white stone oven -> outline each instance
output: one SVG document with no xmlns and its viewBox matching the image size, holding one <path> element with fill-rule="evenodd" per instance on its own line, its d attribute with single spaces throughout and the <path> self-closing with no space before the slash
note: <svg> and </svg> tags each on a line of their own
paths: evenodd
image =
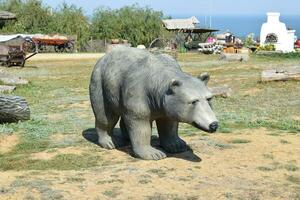
<svg viewBox="0 0 300 200">
<path fill-rule="evenodd" d="M 275 46 L 276 51 L 289 52 L 293 52 L 294 50 L 295 36 L 295 30 L 288 30 L 285 24 L 279 21 L 280 13 L 276 13 L 272 12 L 268 13 L 267 14 L 268 18 L 266 23 L 263 24 L 261 30 L 260 39 L 260 43 L 261 45 L 274 44 Z"/>
</svg>

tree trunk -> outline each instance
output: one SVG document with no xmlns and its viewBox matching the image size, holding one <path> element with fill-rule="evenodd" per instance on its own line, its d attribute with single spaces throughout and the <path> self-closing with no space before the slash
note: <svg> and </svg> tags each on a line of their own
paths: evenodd
<svg viewBox="0 0 300 200">
<path fill-rule="evenodd" d="M 262 72 L 262 82 L 279 81 L 297 80 L 299 81 L 300 79 L 300 66 L 293 66 L 295 67 L 291 67 L 283 69 L 278 69 L 266 70 Z"/>
<path fill-rule="evenodd" d="M 16 123 L 14 122 L 29 120 L 30 118 L 30 110 L 26 101 L 26 100 L 21 97 L 15 96 L 6 96 L 0 95 L 0 124 L 3 123 Z"/>
</svg>

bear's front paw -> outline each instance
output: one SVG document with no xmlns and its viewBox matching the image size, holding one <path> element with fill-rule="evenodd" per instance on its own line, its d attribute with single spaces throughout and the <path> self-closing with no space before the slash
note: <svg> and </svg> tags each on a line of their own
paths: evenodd
<svg viewBox="0 0 300 200">
<path fill-rule="evenodd" d="M 102 148 L 109 149 L 115 149 L 115 146 L 113 142 L 111 137 L 102 137 L 98 139 L 99 144 Z"/>
<path fill-rule="evenodd" d="M 159 160 L 165 158 L 166 158 L 166 154 L 164 152 L 154 148 L 150 146 L 146 146 L 144 147 L 138 147 L 133 149 L 135 155 L 139 158 L 147 160 Z"/>
<path fill-rule="evenodd" d="M 182 138 L 177 137 L 177 138 L 161 141 L 161 146 L 169 153 L 179 153 L 187 151 L 187 147 L 186 142 L 181 139 Z"/>
</svg>

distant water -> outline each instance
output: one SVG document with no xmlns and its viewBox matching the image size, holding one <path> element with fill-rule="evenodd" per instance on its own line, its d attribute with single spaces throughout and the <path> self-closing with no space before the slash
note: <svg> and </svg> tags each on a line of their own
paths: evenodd
<svg viewBox="0 0 300 200">
<path fill-rule="evenodd" d="M 242 16 L 238 15 L 215 15 L 211 17 L 212 21 L 212 28 L 220 30 L 220 32 L 224 32 L 228 30 L 232 32 L 238 36 L 242 38 L 246 36 L 250 33 L 254 33 L 257 38 L 260 34 L 261 25 L 268 20 L 266 14 L 264 15 L 246 15 Z M 296 30 L 296 34 L 300 39 L 300 15 L 281 15 L 280 21 L 285 23 L 289 29 L 290 28 Z M 209 27 L 209 16 L 206 17 L 206 25 L 205 22 L 205 16 L 196 16 L 200 22 L 200 27 Z M 192 17 L 189 15 L 183 15 L 179 16 L 171 16 L 174 18 L 185 18 Z"/>
</svg>

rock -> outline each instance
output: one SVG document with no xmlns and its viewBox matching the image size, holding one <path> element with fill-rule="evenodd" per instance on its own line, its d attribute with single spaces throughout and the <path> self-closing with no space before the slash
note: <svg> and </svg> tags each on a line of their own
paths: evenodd
<svg viewBox="0 0 300 200">
<path fill-rule="evenodd" d="M 243 62 L 241 61 L 247 62 L 249 59 L 249 54 L 245 54 L 233 53 L 222 53 L 220 56 L 220 60 L 233 61 L 239 61 Z"/>
<path fill-rule="evenodd" d="M 232 93 L 232 89 L 228 86 L 227 85 L 223 86 L 215 87 L 210 88 L 211 91 L 214 97 L 218 97 L 219 96 L 225 98 L 230 97 Z"/>
<path fill-rule="evenodd" d="M 12 93 L 16 88 L 16 86 L 12 86 L 0 85 L 0 93 Z"/>
<path fill-rule="evenodd" d="M 30 82 L 28 81 L 27 80 L 20 77 L 19 77 L 12 75 L 1 73 L 0 74 L 0 83 L 2 83 L 6 85 L 26 85 Z"/>
</svg>

